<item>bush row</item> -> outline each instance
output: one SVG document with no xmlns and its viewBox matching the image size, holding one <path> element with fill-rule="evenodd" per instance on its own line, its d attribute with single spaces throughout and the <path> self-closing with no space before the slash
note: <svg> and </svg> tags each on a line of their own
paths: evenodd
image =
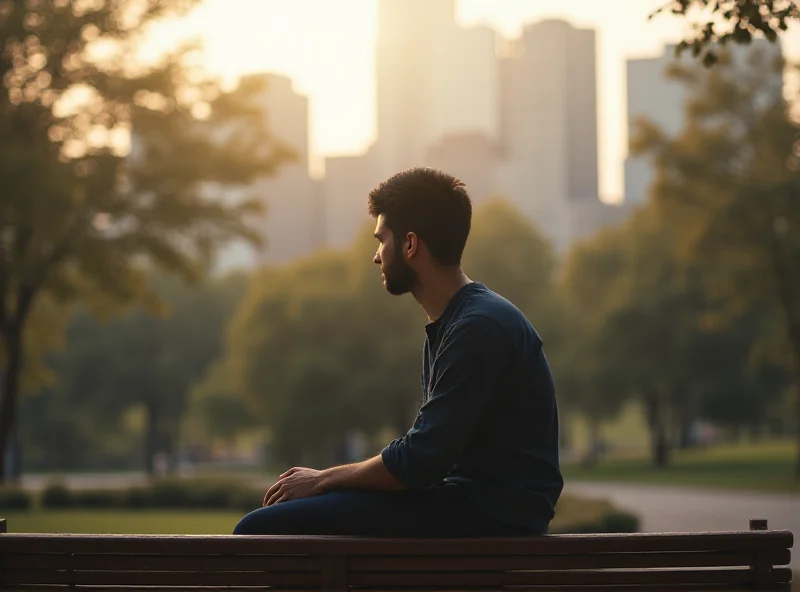
<svg viewBox="0 0 800 592">
<path fill-rule="evenodd" d="M 139 486 L 118 490 L 98 489 L 72 490 L 60 485 L 52 485 L 43 490 L 40 500 L 41 507 L 55 509 L 73 508 L 98 509 L 225 509 L 249 511 L 259 506 L 264 492 L 242 487 L 236 483 L 157 482 L 147 486 Z"/>
<path fill-rule="evenodd" d="M 554 534 L 583 534 L 606 533 L 628 533 L 639 532 L 640 524 L 640 519 L 636 515 L 626 512 L 614 509 L 607 512 L 595 520 L 566 525 L 559 529 L 551 531 Z"/>
<path fill-rule="evenodd" d="M 0 510 L 29 510 L 33 505 L 33 495 L 29 492 L 25 490 L 14 488 L 6 488 L 0 487 Z"/>
</svg>

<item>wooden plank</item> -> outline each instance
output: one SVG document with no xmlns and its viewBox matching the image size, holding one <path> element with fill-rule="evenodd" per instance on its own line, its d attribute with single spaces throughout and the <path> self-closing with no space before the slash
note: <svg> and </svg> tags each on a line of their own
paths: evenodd
<svg viewBox="0 0 800 592">
<path fill-rule="evenodd" d="M 497 555 L 584 554 L 610 552 L 723 551 L 765 551 L 791 548 L 794 538 L 790 531 L 744 531 L 740 532 L 681 534 L 667 533 L 586 535 L 554 535 L 508 538 L 458 539 L 377 539 L 362 537 L 329 537 L 198 535 L 79 535 L 13 534 L 0 536 L 0 553 L 19 552 L 135 553 L 148 554 L 215 554 L 364 555 Z"/>
<path fill-rule="evenodd" d="M 193 590 L 199 592 L 219 592 L 221 586 L 171 586 L 167 587 L 159 586 L 150 586 L 143 588 L 133 588 L 121 586 L 68 586 L 70 592 L 77 590 L 84 590 L 94 592 L 132 592 L 135 590 L 146 590 L 146 592 L 175 592 L 176 590 L 189 591 Z M 297 587 L 285 588 L 269 586 L 224 586 L 225 592 L 256 592 L 260 591 L 277 592 L 297 592 L 303 588 L 299 589 Z M 60 590 L 63 588 L 50 585 L 44 585 L 34 584 L 30 585 L 24 584 L 18 584 L 12 589 L 16 592 L 23 590 L 35 590 L 39 591 L 48 590 Z"/>
<path fill-rule="evenodd" d="M 753 574 L 748 570 L 645 570 L 641 571 L 529 572 L 474 572 L 470 573 L 458 572 L 362 572 L 350 574 L 349 582 L 351 585 L 372 587 L 425 586 L 437 587 L 442 586 L 506 586 L 529 585 L 562 586 L 611 585 L 621 586 L 635 585 L 716 584 L 739 586 L 753 584 Z M 783 583 L 791 580 L 791 570 L 781 568 L 771 574 L 769 583 Z"/>
<path fill-rule="evenodd" d="M 65 571 L 45 570 L 29 571 L 0 571 L 0 585 L 37 584 L 128 586 L 258 586 L 310 587 L 320 588 L 320 574 L 308 573 L 268 572 L 261 573 L 249 572 L 142 572 Z"/>
<path fill-rule="evenodd" d="M 611 591 L 618 592 L 674 592 L 678 591 L 697 592 L 732 592 L 731 584 L 706 584 L 642 585 L 632 584 L 621 588 L 617 585 L 606 585 L 556 586 L 536 586 L 528 585 L 509 588 L 515 592 L 535 591 L 540 592 L 579 592 L 588 591 L 607 592 Z M 498 592 L 498 587 L 464 586 L 445 586 L 437 587 L 436 591 L 446 591 L 461 592 L 465 590 L 472 592 Z M 791 592 L 791 584 L 783 583 L 777 583 L 758 590 L 758 592 Z M 358 592 L 387 592 L 387 587 L 367 587 L 358 588 Z M 401 591 L 418 590 L 424 590 L 430 592 L 430 587 L 403 587 L 395 590 Z M 737 587 L 736 590 L 755 590 L 755 588 Z"/>
<path fill-rule="evenodd" d="M 729 553 L 713 552 L 694 552 L 688 553 L 670 552 L 666 553 L 611 553 L 588 555 L 494 556 L 483 557 L 437 556 L 428 557 L 408 556 L 367 556 L 355 557 L 350 560 L 350 571 L 481 571 L 504 570 L 569 570 L 617 568 L 727 567 L 752 565 L 754 553 L 738 552 Z M 769 552 L 767 556 L 774 566 L 788 565 L 791 552 L 783 550 Z"/>
<path fill-rule="evenodd" d="M 67 569 L 90 570 L 134 570 L 193 571 L 258 571 L 320 572 L 320 558 L 308 556 L 277 556 L 243 555 L 235 556 L 213 555 L 183 555 L 171 556 L 96 554 L 8 554 L 0 555 L 0 569 Z"/>
</svg>

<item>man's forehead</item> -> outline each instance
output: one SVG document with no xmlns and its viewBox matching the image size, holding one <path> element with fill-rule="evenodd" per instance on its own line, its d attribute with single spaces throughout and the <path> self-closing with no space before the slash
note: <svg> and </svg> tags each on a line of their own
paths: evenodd
<svg viewBox="0 0 800 592">
<path fill-rule="evenodd" d="M 377 219 L 375 231 L 375 235 L 376 237 L 383 234 L 385 230 L 385 218 L 383 214 L 380 214 Z"/>
</svg>

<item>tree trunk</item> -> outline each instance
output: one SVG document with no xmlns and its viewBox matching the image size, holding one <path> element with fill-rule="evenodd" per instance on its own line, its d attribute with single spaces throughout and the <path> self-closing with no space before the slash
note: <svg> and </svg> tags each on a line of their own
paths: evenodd
<svg viewBox="0 0 800 592">
<path fill-rule="evenodd" d="M 157 403 L 153 401 L 146 402 L 146 424 L 144 438 L 144 445 L 145 465 L 146 471 L 149 476 L 154 476 L 156 468 L 155 465 L 155 456 L 159 449 L 159 412 Z"/>
<path fill-rule="evenodd" d="M 6 372 L 3 378 L 0 406 L 0 483 L 5 483 L 7 476 L 7 454 L 11 441 L 11 434 L 15 424 L 23 359 L 23 351 L 21 323 L 13 323 L 4 333 L 4 343 L 7 355 L 7 360 Z"/>
<path fill-rule="evenodd" d="M 658 393 L 654 393 L 646 396 L 644 401 L 648 424 L 651 434 L 651 450 L 653 465 L 658 468 L 664 468 L 668 465 L 669 459 L 669 448 L 666 421 L 664 414 L 664 407 Z"/>
<path fill-rule="evenodd" d="M 584 465 L 588 467 L 593 467 L 598 464 L 601 453 L 600 446 L 601 448 L 600 422 L 592 418 L 589 418 L 589 449 L 584 460 Z"/>
</svg>

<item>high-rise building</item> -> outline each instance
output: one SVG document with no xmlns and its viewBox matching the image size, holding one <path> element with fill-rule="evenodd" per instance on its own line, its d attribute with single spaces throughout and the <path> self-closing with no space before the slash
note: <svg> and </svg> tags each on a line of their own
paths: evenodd
<svg viewBox="0 0 800 592">
<path fill-rule="evenodd" d="M 309 176 L 309 119 L 308 98 L 295 91 L 290 78 L 275 74 L 257 74 L 242 78 L 243 85 L 252 77 L 265 77 L 267 82 L 261 101 L 270 133 L 293 153 L 293 159 L 279 166 L 274 175 L 259 179 L 246 189 L 246 196 L 261 201 L 265 207 L 264 216 L 252 222 L 263 232 L 264 246 L 256 250 L 243 243 L 233 244 L 221 254 L 218 266 L 221 270 L 237 267 L 248 267 L 258 264 L 281 264 L 309 254 L 324 245 L 324 213 L 320 184 Z M 226 191 L 230 199 L 242 196 L 241 192 Z"/>
<path fill-rule="evenodd" d="M 356 237 L 359 231 L 368 224 L 370 218 L 368 212 L 368 193 L 383 180 L 377 169 L 374 152 L 370 151 L 362 155 L 330 157 L 325 160 L 325 177 L 322 183 L 326 214 L 325 236 L 327 246 L 337 249 L 346 248 Z"/>
<path fill-rule="evenodd" d="M 697 70 L 701 75 L 706 71 L 689 52 L 685 52 L 679 57 L 675 55 L 675 45 L 667 45 L 663 53 L 658 57 L 630 59 L 627 63 L 627 117 L 629 138 L 635 134 L 637 121 L 644 120 L 656 125 L 667 137 L 678 135 L 684 127 L 686 103 L 690 93 L 684 83 L 671 76 L 669 70 L 674 67 L 690 67 Z M 726 50 L 730 52 L 730 62 L 717 64 L 714 69 L 729 68 L 741 68 L 743 73 L 756 66 L 749 62 L 755 58 L 762 67 L 768 67 L 770 60 L 781 56 L 781 46 L 760 38 L 747 45 L 729 45 Z M 655 174 L 648 157 L 629 155 L 624 162 L 624 179 L 625 201 L 634 204 L 645 201 Z M 779 96 L 783 89 L 783 75 L 776 71 L 774 83 L 760 91 Z"/>
<path fill-rule="evenodd" d="M 377 48 L 377 90 L 378 140 L 375 148 L 378 166 L 384 177 L 403 169 L 426 164 L 424 160 L 427 148 L 446 134 L 466 132 L 483 133 L 493 138 L 497 136 L 498 69 L 495 54 L 495 32 L 487 27 L 464 29 L 455 24 L 455 0 L 379 0 L 379 30 Z"/>
<path fill-rule="evenodd" d="M 668 46 L 662 55 L 651 58 L 631 59 L 627 61 L 627 88 L 628 132 L 629 138 L 633 137 L 637 121 L 644 118 L 655 124 L 667 135 L 676 135 L 683 126 L 683 115 L 686 96 L 685 87 L 678 81 L 668 78 L 667 73 L 670 66 L 677 63 L 674 53 L 674 46 Z M 645 156 L 627 156 L 624 165 L 624 193 L 626 203 L 637 204 L 644 201 L 653 176 L 652 167 Z"/>
<path fill-rule="evenodd" d="M 488 198 L 493 197 L 495 192 L 495 181 L 494 176 L 499 157 L 499 152 L 496 142 L 483 133 L 466 133 L 447 134 L 427 150 L 425 161 L 427 166 L 442 170 L 454 176 L 465 183 L 474 206 L 478 206 Z"/>
<path fill-rule="evenodd" d="M 504 160 L 497 172 L 497 184 L 548 236 L 559 250 L 565 248 L 571 241 L 569 206 L 572 201 L 598 201 L 598 164 L 595 47 L 595 32 L 589 29 L 577 29 L 562 20 L 545 20 L 526 27 L 521 39 L 509 46 L 509 54 L 501 59 L 500 140 Z"/>
</svg>

